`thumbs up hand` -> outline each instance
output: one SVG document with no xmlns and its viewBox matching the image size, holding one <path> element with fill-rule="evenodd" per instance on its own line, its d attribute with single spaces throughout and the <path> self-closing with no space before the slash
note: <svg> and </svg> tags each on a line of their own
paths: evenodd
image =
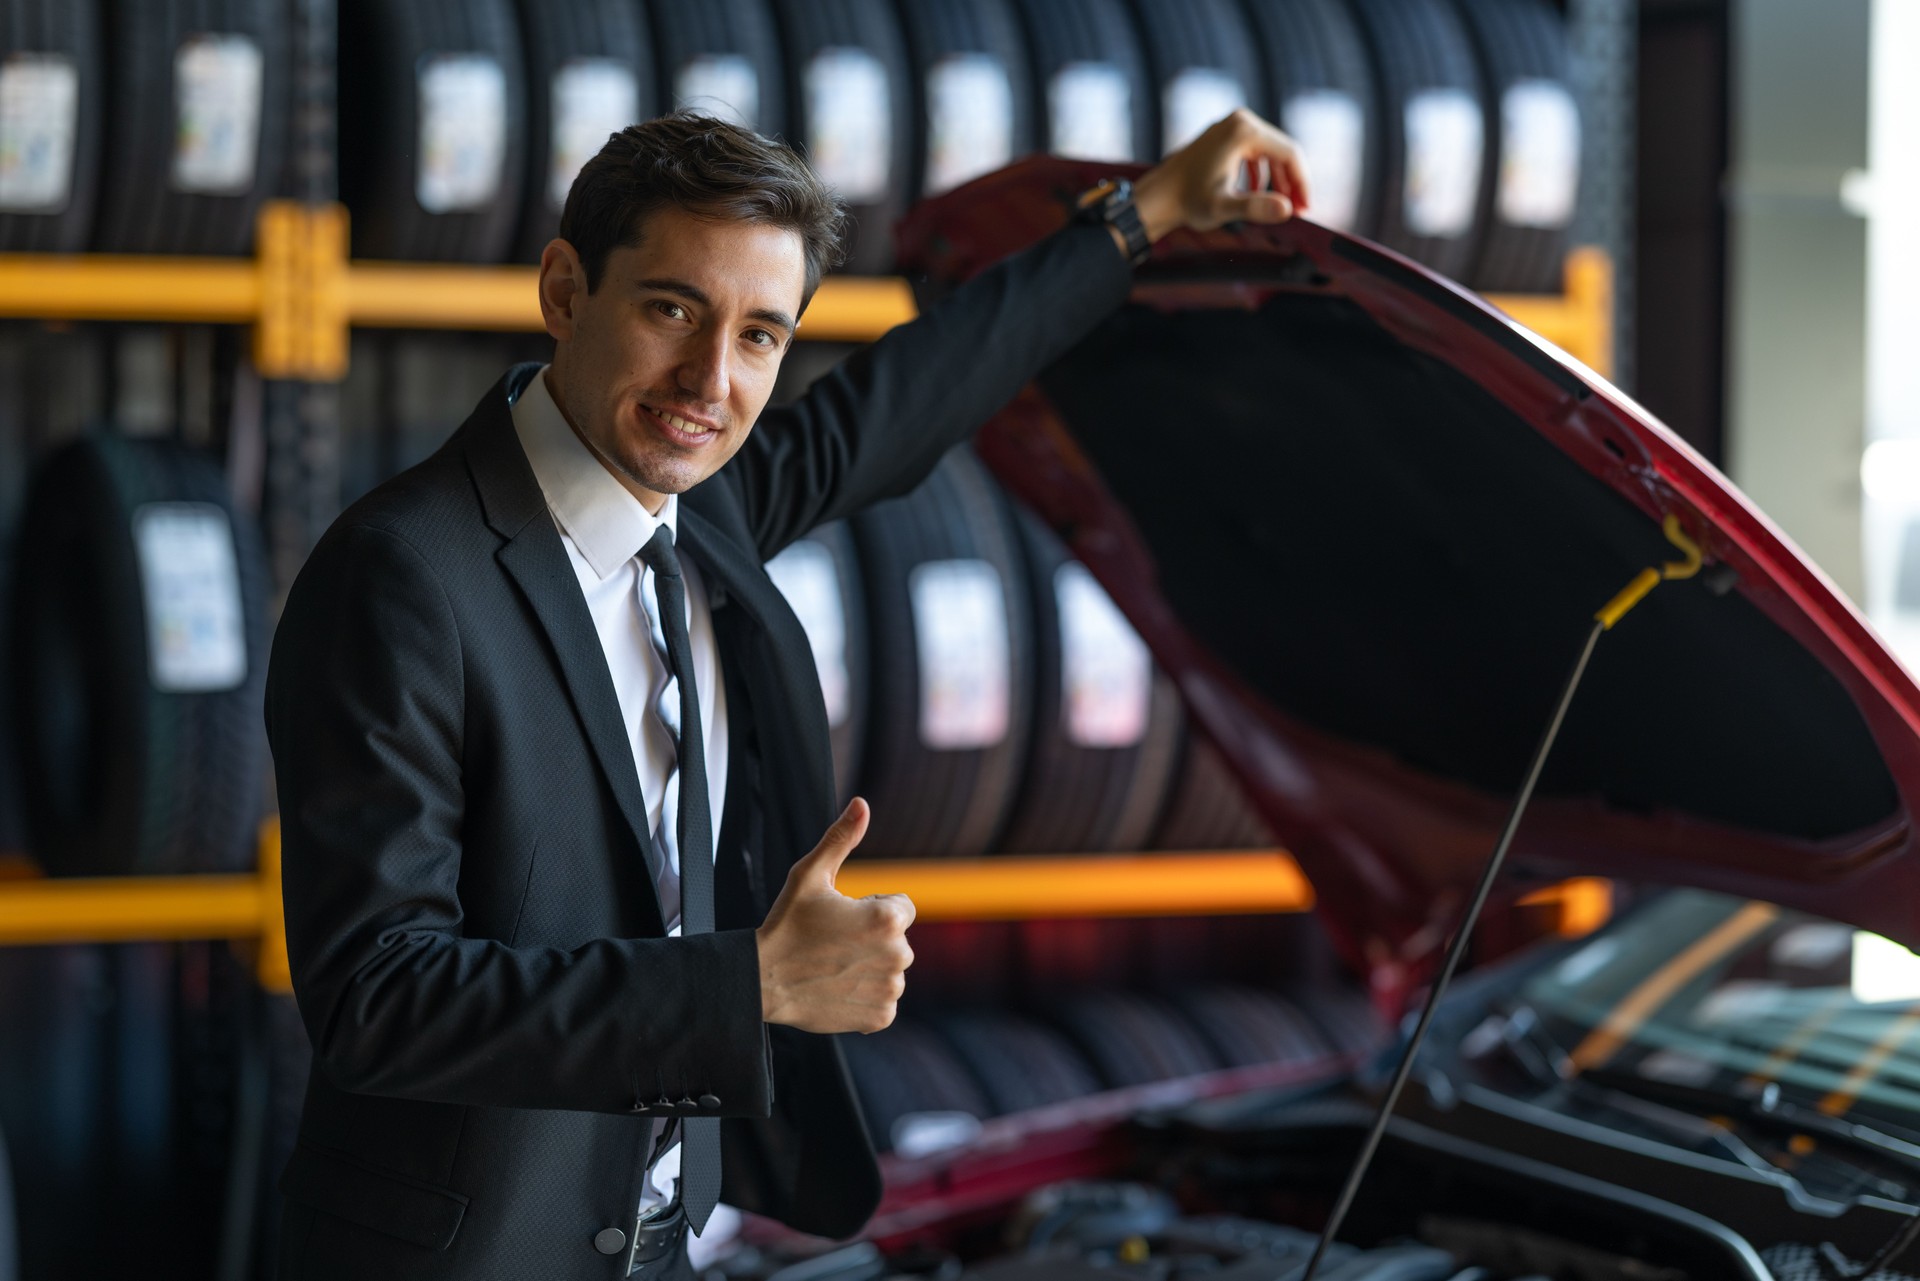
<svg viewBox="0 0 1920 1281">
<path fill-rule="evenodd" d="M 904 973 L 914 958 L 905 936 L 916 915 L 910 899 L 898 894 L 850 898 L 835 889 L 836 873 L 867 831 L 869 811 L 865 801 L 856 797 L 809 854 L 796 863 L 757 935 L 764 1021 L 814 1032 L 875 1032 L 891 1025 L 904 985 Z"/>
</svg>

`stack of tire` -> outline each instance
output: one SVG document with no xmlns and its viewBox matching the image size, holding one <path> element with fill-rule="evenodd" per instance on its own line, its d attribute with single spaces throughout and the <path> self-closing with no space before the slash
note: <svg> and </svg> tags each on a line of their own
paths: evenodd
<svg viewBox="0 0 1920 1281">
<path fill-rule="evenodd" d="M 0 97 L 7 105 L 0 135 L 0 251 L 234 255 L 248 251 L 260 202 L 279 191 L 287 153 L 291 108 L 290 8 L 271 0 L 7 0 L 0 29 Z"/>
<path fill-rule="evenodd" d="M 1160 126 L 1156 102 L 1148 87 L 1145 52 L 1124 0 L 1018 0 L 1030 51 L 1039 150 L 1069 158 L 1110 162 L 1145 162 L 1153 159 Z"/>
<path fill-rule="evenodd" d="M 935 1128 L 952 1116 L 984 1120 L 1064 1103 L 1101 1092 L 1219 1071 L 1275 1064 L 1331 1065 L 1338 1055 L 1354 1052 L 1358 1027 L 1342 1023 L 1337 1036 L 1298 999 L 1246 986 L 1212 984 L 1182 989 L 1164 996 L 1114 989 L 1095 989 L 1053 1002 L 1041 1016 L 997 1009 L 952 1008 L 904 1016 L 882 1033 L 841 1041 L 871 1131 L 882 1148 L 917 1149 L 926 1131 L 965 1135 L 966 1128 Z M 1343 1011 L 1357 993 L 1334 994 Z"/>
<path fill-rule="evenodd" d="M 1247 0 L 1247 13 L 1264 55 L 1269 91 L 1264 103 L 1265 114 L 1299 142 L 1310 164 L 1312 187 L 1311 217 L 1318 223 L 1357 235 L 1373 237 L 1378 224 L 1381 112 L 1386 109 L 1377 99 L 1375 80 L 1355 18 L 1344 0 Z"/>
</svg>

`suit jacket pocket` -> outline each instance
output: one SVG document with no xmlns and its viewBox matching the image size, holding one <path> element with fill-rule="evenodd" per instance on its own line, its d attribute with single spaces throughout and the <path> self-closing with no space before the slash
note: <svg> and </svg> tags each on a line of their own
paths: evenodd
<svg viewBox="0 0 1920 1281">
<path fill-rule="evenodd" d="M 448 1189 L 416 1180 L 301 1142 L 296 1148 L 280 1181 L 280 1189 L 288 1199 L 426 1249 L 445 1250 L 452 1244 L 470 1198 Z"/>
</svg>

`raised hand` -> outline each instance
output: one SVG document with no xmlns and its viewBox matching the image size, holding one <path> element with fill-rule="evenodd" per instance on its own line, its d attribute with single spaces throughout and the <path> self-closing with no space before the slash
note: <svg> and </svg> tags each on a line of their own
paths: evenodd
<svg viewBox="0 0 1920 1281">
<path fill-rule="evenodd" d="M 1305 164 L 1298 145 L 1281 130 L 1244 107 L 1219 120 L 1182 149 L 1166 158 L 1135 183 L 1135 204 L 1150 241 L 1178 228 L 1208 230 L 1233 221 L 1279 223 L 1308 208 L 1309 196 Z"/>
<path fill-rule="evenodd" d="M 913 954 L 905 938 L 916 912 L 906 895 L 892 894 L 850 898 L 835 889 L 835 875 L 867 830 L 869 811 L 864 799 L 855 798 L 810 853 L 795 864 L 763 925 L 757 931 L 764 1021 L 814 1032 L 875 1032 L 892 1024 Z"/>
</svg>

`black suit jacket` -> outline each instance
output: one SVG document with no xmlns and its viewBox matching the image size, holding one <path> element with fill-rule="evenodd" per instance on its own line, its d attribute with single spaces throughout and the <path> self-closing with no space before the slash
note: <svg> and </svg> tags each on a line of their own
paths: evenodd
<svg viewBox="0 0 1920 1281">
<path fill-rule="evenodd" d="M 828 1237 L 857 1232 L 880 1197 L 878 1169 L 834 1039 L 761 1023 L 754 927 L 835 814 L 827 722 L 807 639 L 762 563 L 816 525 L 914 488 L 948 450 L 1125 297 L 1130 274 L 1104 228 L 1072 227 L 1015 256 L 821 379 L 799 403 L 766 414 L 728 465 L 682 498 L 679 546 L 699 564 L 710 598 L 730 717 L 729 785 L 717 843 L 716 933 L 667 939 L 646 863 L 645 805 L 604 657 L 573 571 L 512 425 L 509 404 L 537 366 L 516 366 L 434 456 L 355 503 L 322 538 L 292 589 L 274 641 L 266 701 L 283 824 L 286 924 L 296 994 L 315 1052 L 297 1148 L 284 1174 L 283 1277 L 557 1280 L 617 1277 L 624 1258 L 594 1251 L 597 1230 L 632 1225 L 652 1117 L 691 1114 L 723 1116 L 726 1201 Z"/>
</svg>

